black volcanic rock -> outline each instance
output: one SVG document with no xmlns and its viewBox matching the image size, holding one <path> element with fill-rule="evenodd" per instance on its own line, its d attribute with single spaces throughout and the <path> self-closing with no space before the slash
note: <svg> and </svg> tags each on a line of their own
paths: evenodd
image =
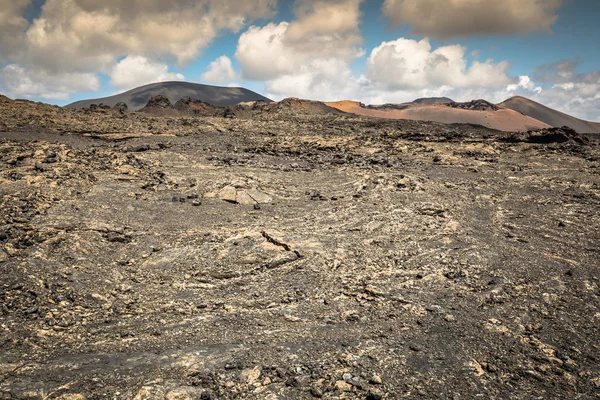
<svg viewBox="0 0 600 400">
<path fill-rule="evenodd" d="M 104 112 L 110 110 L 111 108 L 111 107 L 102 103 L 98 104 L 91 104 L 89 108 L 92 111 L 100 112 Z"/>
<path fill-rule="evenodd" d="M 158 95 L 151 98 L 146 105 L 145 108 L 172 108 L 173 106 L 167 97 L 162 95 Z"/>
<path fill-rule="evenodd" d="M 222 116 L 224 112 L 223 108 L 214 106 L 208 103 L 201 101 L 196 100 L 192 100 L 189 96 L 185 96 L 179 100 L 174 104 L 173 108 L 179 112 L 183 115 L 204 116 Z"/>
<path fill-rule="evenodd" d="M 282 112 L 306 113 L 313 114 L 345 114 L 344 112 L 329 106 L 322 102 L 318 101 L 307 100 L 296 98 L 287 98 L 276 103 L 267 105 L 267 108 L 271 107 L 271 111 Z"/>
<path fill-rule="evenodd" d="M 364 104 L 360 103 L 361 107 L 368 109 L 371 109 L 381 111 L 387 111 L 404 110 L 408 108 L 411 108 L 411 103 L 404 103 L 400 104 L 388 103 L 380 105 L 367 105 L 365 106 Z"/>
<path fill-rule="evenodd" d="M 541 144 L 558 144 L 569 143 L 581 145 L 585 145 L 589 144 L 589 138 L 586 137 L 579 134 L 572 128 L 565 126 L 558 128 L 551 128 L 527 132 L 525 133 L 512 133 L 500 139 L 502 141 L 516 143 L 521 142 Z"/>
<path fill-rule="evenodd" d="M 0 372 L 0 399 L 90 399 L 97 398 L 196 399 L 344 397 L 348 399 L 437 398 L 442 391 L 447 398 L 597 398 L 599 325 L 598 230 L 600 138 L 590 136 L 590 146 L 498 142 L 503 133 L 480 126 L 305 112 L 321 105 L 293 99 L 247 118 L 150 117 L 142 113 L 95 112 L 0 99 L 0 155 Z M 565 129 L 530 132 L 530 140 L 561 140 L 574 134 Z M 235 112 L 252 109 L 253 103 L 233 106 Z M 178 109 L 153 107 L 177 115 Z M 434 106 L 462 114 L 461 110 Z"/>
<path fill-rule="evenodd" d="M 120 102 L 125 102 L 128 106 L 129 110 L 136 111 L 142 109 L 152 97 L 159 95 L 167 97 L 172 104 L 187 96 L 192 99 L 208 103 L 214 106 L 224 107 L 238 104 L 244 102 L 261 101 L 271 102 L 271 100 L 259 94 L 244 88 L 221 87 L 185 82 L 160 82 L 139 87 L 120 94 L 104 98 L 79 101 L 65 106 L 71 108 L 86 108 L 93 104 L 103 103 L 108 105 L 113 106 Z"/>
<path fill-rule="evenodd" d="M 580 135 L 573 129 L 567 126 L 557 128 L 551 128 L 538 131 L 529 132 L 528 135 L 527 142 L 532 143 L 546 144 L 555 143 L 560 143 L 573 142 L 582 145 L 589 143 L 589 139 Z"/>
<path fill-rule="evenodd" d="M 500 107 L 492 103 L 482 99 L 475 100 L 468 102 L 453 102 L 448 104 L 449 107 L 461 109 L 475 111 L 496 111 L 500 109 Z"/>
<path fill-rule="evenodd" d="M 118 102 L 113 108 L 113 109 L 121 114 L 125 114 L 128 112 L 128 108 L 127 104 L 123 102 Z"/>
<path fill-rule="evenodd" d="M 419 98 L 413 101 L 413 103 L 424 105 L 441 104 L 455 103 L 452 99 L 445 97 L 430 97 L 428 98 Z"/>
</svg>

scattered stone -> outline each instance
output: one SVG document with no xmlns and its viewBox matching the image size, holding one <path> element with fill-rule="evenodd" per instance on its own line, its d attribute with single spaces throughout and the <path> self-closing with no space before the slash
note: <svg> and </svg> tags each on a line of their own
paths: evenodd
<svg viewBox="0 0 600 400">
<path fill-rule="evenodd" d="M 421 352 L 423 349 L 420 345 L 416 344 L 410 344 L 409 347 L 409 349 L 415 352 Z"/>
<path fill-rule="evenodd" d="M 342 380 L 339 380 L 335 382 L 335 389 L 340 392 L 348 392 L 352 391 L 352 386 L 346 382 Z"/>
<path fill-rule="evenodd" d="M 119 102 L 113 107 L 113 111 L 114 110 L 120 114 L 127 114 L 128 110 L 128 107 L 126 103 L 122 102 Z"/>
<path fill-rule="evenodd" d="M 259 379 L 261 375 L 261 368 L 257 366 L 251 369 L 249 369 L 243 370 L 240 374 L 240 380 L 243 381 L 248 384 L 251 385 Z"/>
<path fill-rule="evenodd" d="M 371 389 L 367 394 L 366 399 L 367 400 L 381 400 L 383 399 L 383 395 L 379 391 Z"/>
<path fill-rule="evenodd" d="M 307 113 L 315 104 L 289 100 L 284 107 L 267 104 L 231 106 L 232 120 L 217 116 L 182 116 L 194 103 L 188 98 L 166 118 L 135 112 L 76 110 L 0 98 L 0 349 L 0 398 L 93 398 L 182 399 L 359 398 L 434 397 L 449 370 L 448 394 L 470 399 L 482 393 L 500 396 L 510 389 L 528 399 L 551 391 L 554 398 L 590 398 L 596 394 L 600 311 L 597 303 L 600 281 L 594 268 L 599 238 L 594 221 L 598 206 L 598 140 L 591 134 L 589 146 L 577 145 L 575 139 L 547 144 L 498 141 L 500 134 L 481 127 Z M 220 200 L 220 189 L 229 190 L 232 205 Z M 506 232 L 529 241 L 504 240 Z M 460 347 L 461 364 L 449 353 Z M 444 168 L 433 165 L 436 154 L 443 160 Z"/>
<path fill-rule="evenodd" d="M 323 392 L 318 388 L 313 386 L 312 388 L 311 386 L 310 393 L 311 395 L 316 398 L 322 398 L 323 396 Z"/>
</svg>

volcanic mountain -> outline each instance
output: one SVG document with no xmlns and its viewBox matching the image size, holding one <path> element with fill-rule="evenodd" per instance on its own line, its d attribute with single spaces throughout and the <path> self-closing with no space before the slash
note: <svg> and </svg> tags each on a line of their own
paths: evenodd
<svg viewBox="0 0 600 400">
<path fill-rule="evenodd" d="M 78 101 L 66 106 L 72 108 L 86 108 L 93 104 L 104 104 L 112 107 L 120 102 L 126 103 L 130 110 L 136 111 L 144 107 L 148 102 L 152 98 L 159 95 L 165 96 L 173 104 L 185 97 L 200 101 L 216 106 L 229 106 L 244 102 L 260 101 L 271 102 L 271 100 L 259 94 L 244 88 L 236 87 L 222 87 L 199 84 L 187 82 L 165 82 L 155 83 L 139 87 L 120 94 L 108 97 Z"/>
<path fill-rule="evenodd" d="M 405 103 L 398 105 L 394 108 L 388 104 L 381 106 L 366 106 L 361 103 L 350 101 L 345 101 L 326 103 L 327 105 L 349 113 L 366 116 L 395 119 L 404 119 L 439 122 L 444 123 L 459 123 L 476 124 L 503 131 L 525 131 L 551 127 L 548 124 L 508 108 L 501 107 L 483 100 L 477 100 L 465 103 L 450 102 L 445 104 L 424 101 L 419 98 L 420 102 Z"/>
<path fill-rule="evenodd" d="M 600 123 L 596 123 L 583 120 L 577 118 L 548 107 L 529 99 L 518 96 L 514 96 L 499 104 L 500 106 L 517 111 L 523 114 L 536 119 L 554 127 L 568 126 L 580 133 L 600 133 Z"/>
</svg>

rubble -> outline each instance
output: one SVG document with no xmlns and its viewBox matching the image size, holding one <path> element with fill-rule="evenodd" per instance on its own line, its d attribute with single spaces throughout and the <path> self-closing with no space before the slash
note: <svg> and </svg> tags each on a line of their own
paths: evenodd
<svg viewBox="0 0 600 400">
<path fill-rule="evenodd" d="M 233 106 L 234 118 L 200 115 L 158 117 L 138 112 L 74 110 L 0 97 L 0 398 L 236 399 L 305 398 L 341 399 L 446 398 L 592 398 L 599 392 L 600 282 L 598 271 L 600 184 L 599 138 L 580 139 L 564 128 L 515 136 L 474 126 L 371 119 L 326 112 L 292 99 L 279 108 L 270 103 Z"/>
</svg>

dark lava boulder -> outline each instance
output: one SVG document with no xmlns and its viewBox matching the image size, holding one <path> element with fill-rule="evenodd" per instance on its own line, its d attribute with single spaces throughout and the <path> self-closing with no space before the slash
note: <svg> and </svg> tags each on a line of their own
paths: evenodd
<svg viewBox="0 0 600 400">
<path fill-rule="evenodd" d="M 113 107 L 113 111 L 114 110 L 121 114 L 125 114 L 128 112 L 128 108 L 127 104 L 123 102 L 119 102 Z"/>
<path fill-rule="evenodd" d="M 541 144 L 572 144 L 585 145 L 589 144 L 589 138 L 586 137 L 579 134 L 573 129 L 567 126 L 556 128 L 550 128 L 533 131 L 529 131 L 525 133 L 511 133 L 499 139 L 502 141 L 515 143 L 522 142 Z"/>
<path fill-rule="evenodd" d="M 151 98 L 148 102 L 145 107 L 138 111 L 143 113 L 152 115 L 158 117 L 173 117 L 181 115 L 173 106 L 169 99 L 163 95 L 158 95 Z"/>
<path fill-rule="evenodd" d="M 528 142 L 533 143 L 547 144 L 554 143 L 559 143 L 574 142 L 581 145 L 589 143 L 589 139 L 579 134 L 573 129 L 567 126 L 545 129 L 538 131 L 529 132 Z"/>
<path fill-rule="evenodd" d="M 92 111 L 99 112 L 103 112 L 107 111 L 111 109 L 111 107 L 102 103 L 98 104 L 91 104 L 89 108 L 91 112 Z"/>
<path fill-rule="evenodd" d="M 185 96 L 176 102 L 173 108 L 179 112 L 184 115 L 203 116 L 222 116 L 223 110 L 219 107 L 217 107 L 205 102 L 191 99 L 189 96 Z"/>
<path fill-rule="evenodd" d="M 456 102 L 452 102 L 447 105 L 453 108 L 457 108 L 466 110 L 477 111 L 496 111 L 500 109 L 500 107 L 485 100 L 480 99 L 478 100 L 472 100 L 474 101 L 460 103 Z"/>
<path fill-rule="evenodd" d="M 172 108 L 172 105 L 169 99 L 165 96 L 161 95 L 158 95 L 151 98 L 146 105 L 145 108 Z"/>
</svg>

